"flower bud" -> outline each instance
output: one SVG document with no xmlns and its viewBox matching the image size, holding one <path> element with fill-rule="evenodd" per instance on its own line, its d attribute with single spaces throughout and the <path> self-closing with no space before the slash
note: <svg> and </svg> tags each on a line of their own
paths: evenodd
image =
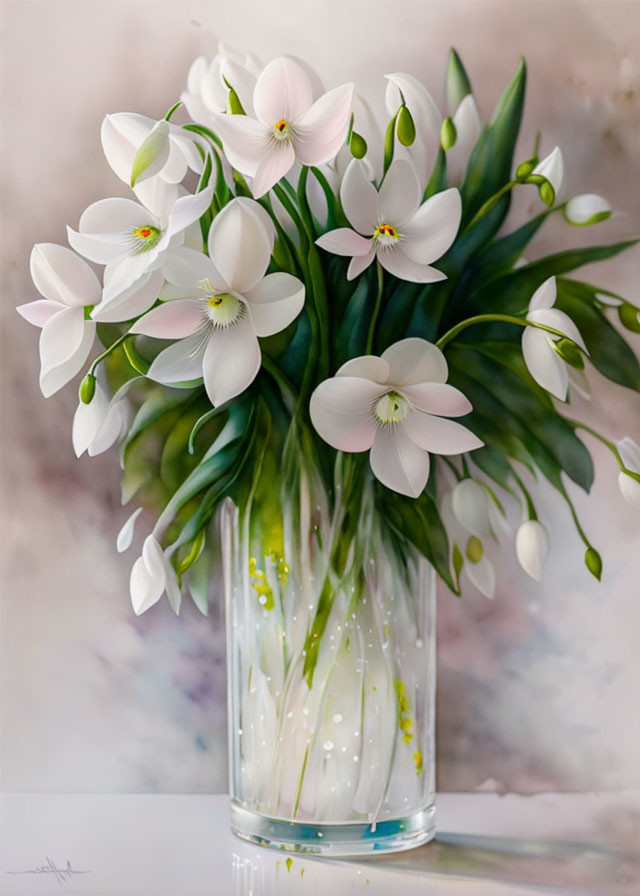
<svg viewBox="0 0 640 896">
<path fill-rule="evenodd" d="M 455 145 L 457 138 L 457 131 L 454 123 L 451 117 L 446 117 L 442 123 L 440 135 L 440 140 L 442 148 L 446 151 L 450 149 Z"/>
<path fill-rule="evenodd" d="M 585 564 L 590 573 L 599 581 L 601 580 L 602 568 L 602 560 L 598 552 L 593 547 L 589 547 L 585 554 Z"/>
<path fill-rule="evenodd" d="M 410 112 L 406 105 L 402 105 L 399 110 L 397 118 L 396 131 L 399 142 L 404 146 L 408 147 L 414 143 L 416 135 L 416 131 L 414 122 Z"/>
<path fill-rule="evenodd" d="M 244 115 L 245 111 L 235 90 L 229 85 L 229 89 L 227 97 L 227 108 L 228 114 L 237 114 Z"/>
<path fill-rule="evenodd" d="M 93 374 L 87 373 L 80 384 L 79 391 L 79 398 L 82 403 L 86 404 L 90 404 L 95 394 L 96 388 L 96 378 Z"/>
<path fill-rule="evenodd" d="M 625 328 L 632 332 L 640 333 L 640 313 L 636 307 L 627 302 L 622 302 L 619 306 L 618 311 L 619 317 L 621 322 Z"/>
<path fill-rule="evenodd" d="M 361 135 L 352 130 L 349 142 L 350 151 L 352 156 L 357 159 L 362 159 L 366 154 L 368 146 L 365 140 Z"/>
<path fill-rule="evenodd" d="M 553 191 L 553 198 L 550 203 L 546 200 L 551 195 L 548 189 L 544 191 L 544 196 L 542 189 L 543 183 L 540 187 L 540 194 L 543 201 L 550 205 L 555 200 L 555 196 L 560 193 L 564 182 L 564 163 L 562 153 L 558 146 L 551 153 L 536 165 L 532 173 L 534 176 L 538 175 L 544 177 L 549 183 Z"/>
<path fill-rule="evenodd" d="M 611 216 L 611 208 L 608 202 L 601 196 L 594 194 L 581 194 L 568 201 L 564 210 L 564 216 L 567 222 L 575 226 L 589 226 L 605 220 Z"/>
<path fill-rule="evenodd" d="M 154 175 L 164 167 L 169 156 L 170 146 L 169 137 L 170 127 L 167 121 L 161 120 L 155 125 L 141 144 L 134 158 L 131 171 L 130 186 L 134 187 L 137 181 L 139 181 L 143 174 L 145 179 Z"/>
<path fill-rule="evenodd" d="M 583 355 L 579 348 L 571 339 L 565 337 L 551 343 L 552 347 L 561 358 L 570 366 L 578 370 L 583 370 L 585 365 Z"/>
<path fill-rule="evenodd" d="M 546 181 L 539 186 L 539 194 L 541 199 L 546 205 L 550 207 L 554 204 L 555 198 L 555 191 L 552 185 L 549 181 Z"/>
<path fill-rule="evenodd" d="M 537 520 L 530 519 L 522 523 L 518 530 L 516 537 L 516 551 L 519 563 L 527 574 L 536 581 L 540 581 L 549 550 L 549 541 L 547 532 L 543 525 Z"/>
<path fill-rule="evenodd" d="M 534 157 L 519 164 L 516 170 L 516 179 L 523 179 L 527 177 L 532 173 L 539 161 L 536 155 Z"/>
</svg>

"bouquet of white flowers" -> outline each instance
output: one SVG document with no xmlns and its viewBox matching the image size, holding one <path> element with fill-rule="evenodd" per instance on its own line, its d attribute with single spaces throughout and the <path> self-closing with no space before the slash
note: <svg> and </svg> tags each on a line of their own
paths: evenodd
<svg viewBox="0 0 640 896">
<path fill-rule="evenodd" d="M 514 546 L 525 572 L 539 579 L 548 549 L 547 533 L 526 483 L 527 472 L 547 478 L 567 506 L 585 546 L 586 568 L 600 579 L 602 560 L 581 526 L 561 474 L 588 491 L 593 481 L 593 460 L 577 432 L 586 430 L 610 448 L 625 498 L 640 502 L 640 449 L 629 438 L 616 442 L 567 414 L 571 393 L 588 389 L 583 368 L 591 364 L 614 383 L 640 390 L 640 368 L 635 353 L 607 316 L 614 312 L 627 332 L 640 333 L 639 309 L 619 295 L 568 276 L 576 267 L 616 255 L 635 241 L 578 249 L 525 261 L 526 246 L 551 215 L 561 215 L 573 226 L 591 226 L 612 214 L 606 200 L 590 193 L 564 200 L 562 151 L 513 160 L 526 93 L 523 61 L 487 123 L 482 122 L 462 61 L 452 50 L 447 71 L 445 117 L 421 82 L 402 72 L 387 76 L 384 129 L 349 83 L 315 96 L 306 67 L 289 56 L 262 64 L 227 52 L 193 63 L 186 90 L 161 122 L 128 112 L 106 116 L 101 130 L 106 159 L 136 198 L 107 198 L 90 205 L 67 236 L 70 247 L 38 243 L 31 254 L 31 275 L 42 298 L 17 309 L 40 332 L 41 389 L 48 397 L 82 371 L 99 340 L 81 384 L 72 437 L 76 453 L 98 454 L 120 441 L 123 501 L 139 500 L 118 538 L 118 551 L 129 548 L 143 504 L 159 513 L 130 574 L 133 608 L 141 614 L 165 594 L 177 614 L 184 593 L 206 614 L 210 573 L 217 546 L 211 519 L 221 518 L 228 616 L 232 777 L 236 830 L 259 841 L 345 853 L 421 843 L 433 830 L 433 570 L 458 594 L 462 575 L 491 598 L 496 578 L 483 546 L 489 537 L 509 541 L 502 502 L 511 495 L 524 509 Z M 540 213 L 511 232 L 503 229 L 514 190 L 536 191 Z"/>
</svg>

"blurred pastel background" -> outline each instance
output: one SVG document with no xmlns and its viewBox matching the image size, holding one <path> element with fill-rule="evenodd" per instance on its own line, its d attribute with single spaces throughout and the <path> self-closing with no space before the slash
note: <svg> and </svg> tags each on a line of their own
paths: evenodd
<svg viewBox="0 0 640 896">
<path fill-rule="evenodd" d="M 72 386 L 45 402 L 38 390 L 37 331 L 17 316 L 13 306 L 36 297 L 28 272 L 29 249 L 35 241 L 65 242 L 64 224 L 75 226 L 83 209 L 96 198 L 127 193 L 102 158 L 98 130 L 106 112 L 133 111 L 160 118 L 181 93 L 193 58 L 214 53 L 213 34 L 266 60 L 284 52 L 307 58 L 329 88 L 350 79 L 380 109 L 386 72 L 402 70 L 421 78 L 441 102 L 446 58 L 451 44 L 461 53 L 485 119 L 523 54 L 529 63 L 529 90 L 519 159 L 529 157 L 535 131 L 541 128 L 543 152 L 560 143 L 566 158 L 568 193 L 603 193 L 617 210 L 610 222 L 579 232 L 555 220 L 537 237 L 529 257 L 581 242 L 607 242 L 640 232 L 640 4 L 633 2 L 450 0 L 446 3 L 375 0 L 180 1 L 6 0 L 1 3 L 2 351 L 2 553 L 0 637 L 0 787 L 7 791 L 222 791 L 226 786 L 224 638 L 217 576 L 212 585 L 212 610 L 208 620 L 189 604 L 176 619 L 164 601 L 137 620 L 128 601 L 128 574 L 136 552 L 119 556 L 114 539 L 129 511 L 119 505 L 119 471 L 116 453 L 76 461 L 69 436 L 77 397 Z M 443 590 L 439 598 L 438 785 L 440 790 L 494 789 L 522 792 L 640 788 L 638 678 L 640 674 L 640 518 L 618 493 L 615 465 L 603 447 L 589 438 L 596 462 L 596 482 L 589 497 L 571 488 L 584 525 L 606 562 L 601 586 L 582 567 L 582 548 L 567 513 L 544 486 L 538 489 L 539 510 L 551 533 L 552 552 L 541 587 L 525 578 L 508 543 L 500 554 L 499 592 L 491 603 L 468 587 L 462 601 Z M 640 442 L 640 398 L 592 374 L 592 402 L 577 401 L 573 411 L 616 439 L 628 434 Z M 593 281 L 639 301 L 640 255 L 636 250 L 588 272 Z M 540 210 L 534 191 L 522 191 L 512 213 L 512 223 Z"/>
</svg>

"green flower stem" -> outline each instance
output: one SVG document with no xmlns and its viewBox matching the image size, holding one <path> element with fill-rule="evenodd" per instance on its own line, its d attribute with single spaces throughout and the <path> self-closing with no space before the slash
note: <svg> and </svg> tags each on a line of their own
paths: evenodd
<svg viewBox="0 0 640 896">
<path fill-rule="evenodd" d="M 530 494 L 523 481 L 521 478 L 513 468 L 511 468 L 511 472 L 523 495 L 529 520 L 538 520 L 536 509 Z"/>
<path fill-rule="evenodd" d="M 328 220 L 327 225 L 328 229 L 332 229 L 337 225 L 336 214 L 336 204 L 338 200 L 331 187 L 327 179 L 322 171 L 315 167 L 311 167 L 311 171 L 315 177 L 324 193 L 327 204 L 328 212 Z"/>
<path fill-rule="evenodd" d="M 127 332 L 120 337 L 100 355 L 94 359 L 89 369 L 88 374 L 94 375 L 97 366 L 113 352 L 118 347 L 124 343 L 129 338 L 134 336 L 136 334 L 131 334 Z"/>
<path fill-rule="evenodd" d="M 500 199 L 514 188 L 520 181 L 516 179 L 508 182 L 482 205 L 460 236 L 464 236 L 485 216 L 492 210 Z"/>
<path fill-rule="evenodd" d="M 561 338 L 568 339 L 570 338 L 565 334 L 551 327 L 521 318 L 510 315 L 492 313 L 473 316 L 463 321 L 453 327 L 436 342 L 436 346 L 442 350 L 454 338 L 467 327 L 482 323 L 496 322 L 503 322 L 515 324 L 522 327 L 532 326 L 548 332 Z M 577 346 L 581 352 L 580 346 Z"/>
<path fill-rule="evenodd" d="M 619 465 L 621 471 L 635 480 L 640 483 L 640 473 L 631 470 L 625 466 L 619 451 L 615 443 L 588 425 L 580 421 L 566 417 L 564 419 L 571 425 L 588 433 L 598 440 L 603 444 L 611 451 Z"/>
<path fill-rule="evenodd" d="M 372 351 L 376 325 L 377 323 L 382 301 L 384 280 L 383 269 L 379 261 L 376 259 L 377 279 L 377 291 L 375 303 L 369 327 L 365 351 L 365 355 L 369 355 Z"/>
<path fill-rule="evenodd" d="M 308 253 L 307 257 L 309 274 L 315 308 L 319 326 L 319 368 L 318 373 L 321 380 L 328 376 L 330 364 L 329 358 L 331 337 L 329 311 L 323 273 L 318 252 L 315 243 L 315 236 L 313 219 L 308 202 L 306 190 L 309 171 L 309 166 L 303 166 L 298 180 L 297 198 L 301 216 L 308 240 Z"/>
<path fill-rule="evenodd" d="M 183 105 L 182 101 L 178 101 L 173 105 L 172 105 L 164 117 L 164 121 L 170 121 L 173 114 L 177 109 Z"/>
<path fill-rule="evenodd" d="M 288 410 L 292 415 L 295 411 L 297 403 L 296 392 L 295 388 L 286 376 L 269 357 L 264 354 L 262 356 L 262 365 L 266 372 L 272 377 L 279 387 Z"/>
</svg>

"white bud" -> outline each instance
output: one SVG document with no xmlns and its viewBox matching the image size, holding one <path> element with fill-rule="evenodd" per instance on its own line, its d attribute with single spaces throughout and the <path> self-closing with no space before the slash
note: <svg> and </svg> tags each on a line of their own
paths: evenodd
<svg viewBox="0 0 640 896">
<path fill-rule="evenodd" d="M 564 165 L 562 153 L 557 145 L 548 156 L 541 160 L 531 174 L 543 175 L 551 184 L 557 197 L 560 193 L 564 182 Z"/>
<path fill-rule="evenodd" d="M 565 219 L 570 223 L 576 226 L 589 226 L 609 218 L 611 214 L 611 207 L 606 199 L 596 194 L 582 194 L 572 198 L 567 204 L 564 211 Z"/>
<path fill-rule="evenodd" d="M 526 573 L 536 581 L 540 581 L 548 553 L 549 543 L 547 531 L 538 520 L 527 520 L 520 525 L 516 537 L 516 551 L 519 562 Z"/>
</svg>

